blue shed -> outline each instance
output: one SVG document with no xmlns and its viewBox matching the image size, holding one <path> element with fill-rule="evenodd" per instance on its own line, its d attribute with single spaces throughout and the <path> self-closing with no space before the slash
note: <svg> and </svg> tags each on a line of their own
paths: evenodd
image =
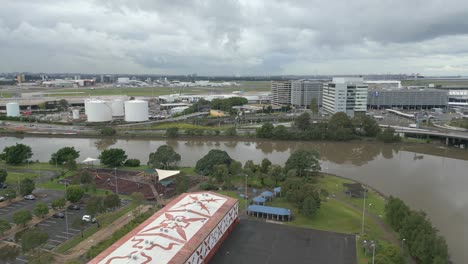
<svg viewBox="0 0 468 264">
<path fill-rule="evenodd" d="M 275 196 L 281 196 L 281 187 L 277 187 L 273 189 Z"/>
<path fill-rule="evenodd" d="M 263 192 L 262 192 L 261 196 L 263 196 L 267 201 L 271 201 L 273 197 L 273 193 L 269 191 L 265 191 Z"/>
<path fill-rule="evenodd" d="M 265 205 L 266 199 L 264 197 L 260 196 L 253 198 L 253 203 L 257 205 Z"/>
<path fill-rule="evenodd" d="M 292 216 L 290 209 L 274 207 L 257 205 L 249 205 L 247 211 L 249 216 L 254 216 L 258 218 L 263 218 L 280 221 L 290 221 Z"/>
</svg>

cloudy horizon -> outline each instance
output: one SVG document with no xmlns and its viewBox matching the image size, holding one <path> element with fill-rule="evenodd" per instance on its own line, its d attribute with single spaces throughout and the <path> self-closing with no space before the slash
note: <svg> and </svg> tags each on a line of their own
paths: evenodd
<svg viewBox="0 0 468 264">
<path fill-rule="evenodd" d="M 4 2 L 0 11 L 0 72 L 59 72 L 153 74 L 244 75 L 322 75 L 345 74 L 382 74 L 419 73 L 423 75 L 468 75 L 468 2 L 455 0 L 447 1 L 436 0 L 390 1 L 357 0 L 353 1 L 318 1 L 298 0 L 294 1 L 242 0 L 157 1 L 145 0 L 23 0 Z"/>
</svg>

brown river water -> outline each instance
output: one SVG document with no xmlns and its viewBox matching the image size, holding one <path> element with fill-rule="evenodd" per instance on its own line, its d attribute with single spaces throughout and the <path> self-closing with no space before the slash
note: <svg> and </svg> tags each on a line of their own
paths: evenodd
<svg viewBox="0 0 468 264">
<path fill-rule="evenodd" d="M 4 137 L 0 139 L 0 151 L 6 146 L 22 143 L 31 146 L 34 154 L 32 159 L 47 162 L 54 151 L 65 146 L 73 146 L 80 151 L 80 160 L 90 157 L 97 157 L 104 148 L 121 148 L 125 150 L 129 158 L 137 158 L 146 163 L 150 152 L 154 152 L 160 145 L 167 144 L 173 147 L 182 157 L 181 166 L 192 166 L 211 149 L 220 149 L 225 151 L 234 159 L 244 162 L 250 159 L 258 163 L 264 158 L 270 159 L 273 163 L 283 165 L 292 151 L 303 148 L 308 149 L 315 149 L 320 152 L 324 171 L 359 181 L 376 189 L 386 195 L 393 195 L 402 199 L 414 209 L 424 210 L 437 228 L 447 240 L 452 258 L 455 263 L 468 263 L 468 150 L 449 148 L 441 146 L 420 144 L 398 145 L 369 142 L 352 142 L 348 143 L 338 142 L 255 141 L 221 140 L 217 141 L 201 140 L 166 140 L 133 139 L 129 140 L 121 139 L 43 138 L 27 138 Z"/>
</svg>

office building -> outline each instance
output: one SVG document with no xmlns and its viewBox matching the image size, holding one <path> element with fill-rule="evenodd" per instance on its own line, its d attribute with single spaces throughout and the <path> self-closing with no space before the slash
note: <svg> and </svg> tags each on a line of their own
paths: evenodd
<svg viewBox="0 0 468 264">
<path fill-rule="evenodd" d="M 315 98 L 318 106 L 321 105 L 322 100 L 322 96 L 323 82 L 316 80 L 297 80 L 292 82 L 291 89 L 291 105 L 301 108 L 309 108 L 311 101 Z"/>
<path fill-rule="evenodd" d="M 343 112 L 352 117 L 357 112 L 361 112 L 365 113 L 367 107 L 368 85 L 363 82 L 363 78 L 333 78 L 332 82 L 325 83 L 323 88 L 322 103 L 323 110 L 329 114 L 333 114 L 339 112 Z"/>
<path fill-rule="evenodd" d="M 291 103 L 291 81 L 272 81 L 271 84 L 271 103 L 274 105 L 290 105 Z"/>
</svg>

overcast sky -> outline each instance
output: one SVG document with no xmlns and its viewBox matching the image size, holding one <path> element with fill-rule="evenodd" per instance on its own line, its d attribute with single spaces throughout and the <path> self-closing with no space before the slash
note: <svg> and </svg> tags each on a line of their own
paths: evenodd
<svg viewBox="0 0 468 264">
<path fill-rule="evenodd" d="M 180 0 L 1 0 L 0 5 L 0 72 L 26 71 L 37 72 L 126 73 L 223 75 L 254 75 L 293 74 L 302 75 L 327 74 L 412 73 L 428 75 L 468 75 L 468 0 L 299 0 L 295 1 L 277 0 L 202 0 L 198 1 Z"/>
</svg>

